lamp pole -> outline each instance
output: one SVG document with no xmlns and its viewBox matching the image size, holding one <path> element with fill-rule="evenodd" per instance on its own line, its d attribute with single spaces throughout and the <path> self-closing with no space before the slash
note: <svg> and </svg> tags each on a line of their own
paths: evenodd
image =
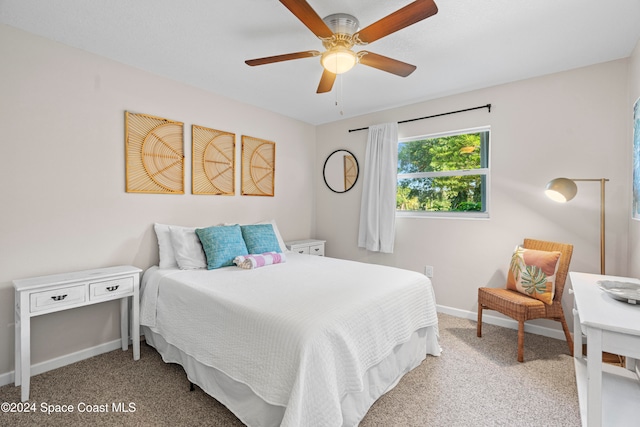
<svg viewBox="0 0 640 427">
<path fill-rule="evenodd" d="M 596 182 L 600 182 L 601 187 L 600 208 L 600 266 L 601 274 L 604 275 L 605 273 L 605 182 L 610 180 L 605 178 L 601 178 L 599 179 L 570 179 L 573 181 L 581 181 Z"/>
</svg>

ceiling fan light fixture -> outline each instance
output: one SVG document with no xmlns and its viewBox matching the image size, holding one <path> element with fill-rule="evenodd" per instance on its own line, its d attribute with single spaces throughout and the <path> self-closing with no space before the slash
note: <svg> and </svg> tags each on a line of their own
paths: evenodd
<svg viewBox="0 0 640 427">
<path fill-rule="evenodd" d="M 357 64 L 357 56 L 353 51 L 341 46 L 336 46 L 322 54 L 321 61 L 322 66 L 328 71 L 335 74 L 341 74 L 347 72 Z"/>
<path fill-rule="evenodd" d="M 315 50 L 298 52 L 248 60 L 244 62 L 249 66 L 262 65 L 311 57 L 321 56 L 320 61 L 324 69 L 316 93 L 325 93 L 331 91 L 337 75 L 347 72 L 358 63 L 402 77 L 407 77 L 417 68 L 416 66 L 368 51 L 353 52 L 354 45 L 366 45 L 419 22 L 437 13 L 438 9 L 433 0 L 416 0 L 367 26 L 361 30 L 357 19 L 352 15 L 344 13 L 331 14 L 322 19 L 306 0 L 279 0 L 282 4 L 306 26 L 321 42 L 327 52 L 321 53 Z"/>
</svg>

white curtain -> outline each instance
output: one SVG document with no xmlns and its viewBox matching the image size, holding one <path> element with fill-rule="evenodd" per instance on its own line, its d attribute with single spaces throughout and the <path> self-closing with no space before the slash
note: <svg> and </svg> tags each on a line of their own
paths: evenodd
<svg viewBox="0 0 640 427">
<path fill-rule="evenodd" d="M 358 246 L 371 251 L 393 253 L 395 232 L 396 195 L 397 177 L 398 131 L 397 123 L 386 123 L 369 127 L 364 167 L 363 191 L 362 195 L 359 230 Z"/>
</svg>

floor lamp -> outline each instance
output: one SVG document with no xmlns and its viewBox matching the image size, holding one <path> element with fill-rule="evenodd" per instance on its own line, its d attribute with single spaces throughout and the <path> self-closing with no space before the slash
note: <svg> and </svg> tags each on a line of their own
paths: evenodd
<svg viewBox="0 0 640 427">
<path fill-rule="evenodd" d="M 548 183 L 545 190 L 545 194 L 551 199 L 557 202 L 567 202 L 573 198 L 577 193 L 577 186 L 575 182 L 580 181 L 600 182 L 601 187 L 600 214 L 600 266 L 601 274 L 605 275 L 605 182 L 610 180 L 605 178 L 595 179 L 579 179 L 557 178 Z"/>
</svg>

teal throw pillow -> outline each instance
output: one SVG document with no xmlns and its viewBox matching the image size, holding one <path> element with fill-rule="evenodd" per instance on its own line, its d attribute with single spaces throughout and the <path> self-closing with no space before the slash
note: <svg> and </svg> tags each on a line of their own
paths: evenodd
<svg viewBox="0 0 640 427">
<path fill-rule="evenodd" d="M 226 266 L 232 266 L 234 258 L 241 255 L 249 255 L 247 248 L 243 239 L 241 230 L 239 225 L 234 225 L 230 226 L 215 226 L 204 228 L 196 229 L 196 233 L 200 240 L 207 259 L 207 269 L 210 270 Z"/>
<path fill-rule="evenodd" d="M 281 249 L 276 235 L 272 225 L 270 224 L 254 224 L 241 226 L 241 232 L 249 254 L 262 254 L 268 252 L 276 252 L 280 253 Z"/>
</svg>

